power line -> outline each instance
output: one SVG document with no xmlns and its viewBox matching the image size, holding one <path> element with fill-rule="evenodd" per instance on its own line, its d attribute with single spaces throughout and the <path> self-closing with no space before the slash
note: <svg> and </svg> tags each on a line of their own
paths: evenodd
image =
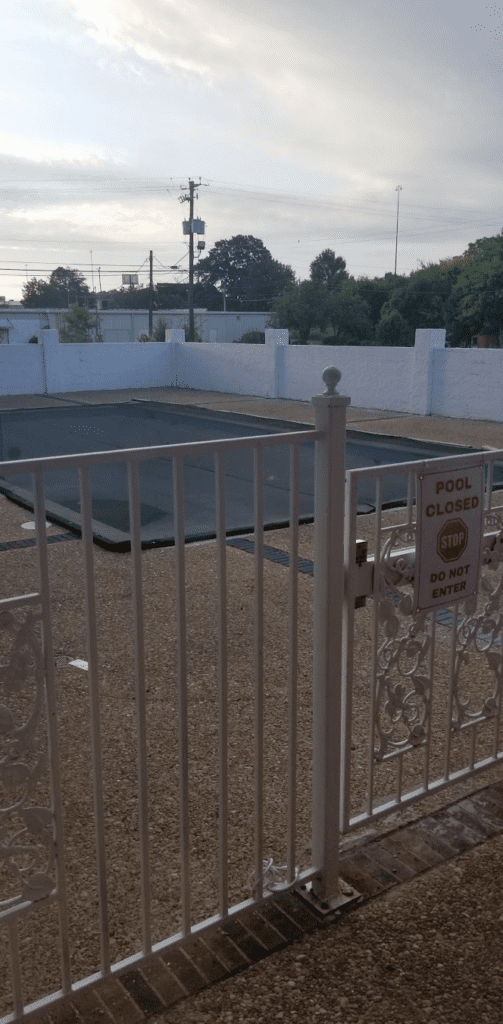
<svg viewBox="0 0 503 1024">
<path fill-rule="evenodd" d="M 338 200 L 323 193 L 314 193 L 308 196 L 297 193 L 279 192 L 274 189 L 260 188 L 212 179 L 208 179 L 208 185 L 217 194 L 235 195 L 262 202 L 266 200 L 281 204 L 316 206 L 324 205 L 338 210 L 369 209 L 381 207 L 382 211 L 389 206 L 390 199 L 382 197 L 345 196 Z M 118 192 L 125 194 L 165 194 L 166 190 L 165 179 L 159 178 L 148 179 L 143 178 L 119 179 L 60 178 L 46 179 L 4 179 L 3 184 L 14 186 L 11 192 L 20 185 L 29 186 L 25 191 L 38 191 L 41 184 L 59 185 L 59 192 L 75 195 L 76 186 L 88 186 L 87 190 L 99 194 Z M 420 210 L 427 210 L 429 215 L 426 220 L 440 213 L 452 213 L 462 215 L 464 211 L 456 207 L 433 207 L 429 204 L 409 203 L 407 211 Z M 52 194 L 54 190 L 44 190 Z M 419 218 L 414 214 L 415 219 Z"/>
</svg>

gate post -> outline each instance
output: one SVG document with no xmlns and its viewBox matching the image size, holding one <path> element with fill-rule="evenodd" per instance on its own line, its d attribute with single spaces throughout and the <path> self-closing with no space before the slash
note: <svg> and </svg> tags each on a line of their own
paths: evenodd
<svg viewBox="0 0 503 1024">
<path fill-rule="evenodd" d="M 322 376 L 328 388 L 324 393 L 313 397 L 316 429 L 324 433 L 323 439 L 315 442 L 314 593 L 313 610 L 313 778 L 312 863 L 317 872 L 312 884 L 313 894 L 324 901 L 338 894 L 340 815 L 342 676 L 342 633 L 344 586 L 344 541 L 346 409 L 350 402 L 350 398 L 339 395 L 335 389 L 342 375 L 335 367 L 326 367 Z"/>
</svg>

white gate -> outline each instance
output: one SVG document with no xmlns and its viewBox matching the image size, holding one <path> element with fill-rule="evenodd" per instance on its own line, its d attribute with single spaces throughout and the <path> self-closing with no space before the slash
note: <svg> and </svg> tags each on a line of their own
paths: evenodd
<svg viewBox="0 0 503 1024">
<path fill-rule="evenodd" d="M 345 541 L 346 589 L 343 719 L 342 831 L 348 832 L 502 761 L 501 713 L 503 649 L 503 491 L 493 489 L 494 468 L 501 480 L 502 450 L 479 454 L 355 470 L 348 473 Z M 455 600 L 455 593 L 462 593 L 468 567 L 446 560 L 442 572 L 429 572 L 431 602 L 451 600 L 435 608 L 418 611 L 415 599 L 420 483 L 431 474 L 438 473 L 441 496 L 444 475 L 450 492 L 435 504 L 427 505 L 426 516 L 456 523 L 457 510 L 468 509 L 472 499 L 462 490 L 483 467 L 483 535 L 478 590 L 473 596 Z M 400 490 L 406 499 L 398 508 L 394 501 Z M 434 561 L 435 552 L 425 551 L 426 560 Z M 358 507 L 370 514 L 357 517 Z"/>
</svg>

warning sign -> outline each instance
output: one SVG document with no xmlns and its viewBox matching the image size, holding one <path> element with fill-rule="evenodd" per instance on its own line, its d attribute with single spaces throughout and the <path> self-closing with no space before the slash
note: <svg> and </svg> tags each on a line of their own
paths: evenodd
<svg viewBox="0 0 503 1024">
<path fill-rule="evenodd" d="M 483 471 L 481 467 L 474 467 L 462 471 L 426 473 L 419 479 L 418 526 L 416 555 L 415 606 L 417 610 L 425 610 L 463 599 L 474 594 L 477 590 L 483 530 Z"/>
</svg>

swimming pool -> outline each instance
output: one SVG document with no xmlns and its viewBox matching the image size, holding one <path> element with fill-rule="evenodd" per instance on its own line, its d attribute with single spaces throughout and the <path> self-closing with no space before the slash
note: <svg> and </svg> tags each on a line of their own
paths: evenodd
<svg viewBox="0 0 503 1024">
<path fill-rule="evenodd" d="M 133 401 L 113 405 L 68 407 L 33 410 L 9 410 L 0 413 L 0 461 L 11 460 L 260 435 L 309 429 L 308 425 L 241 414 L 219 412 L 182 405 Z M 125 462 L 95 467 L 90 471 L 94 535 L 96 542 L 115 550 L 129 550 L 129 517 L 127 471 Z M 158 459 L 140 463 L 140 516 L 143 548 L 174 543 L 172 459 Z M 471 448 L 347 430 L 346 461 L 348 469 L 473 452 Z M 215 536 L 215 497 L 213 456 L 197 454 L 184 460 L 185 525 L 187 541 Z M 225 474 L 226 500 L 226 528 L 228 533 L 248 533 L 253 529 L 253 452 L 249 450 L 227 452 Z M 287 448 L 278 446 L 264 448 L 264 522 L 270 528 L 288 524 L 289 511 L 289 454 Z M 46 510 L 48 518 L 73 529 L 80 529 L 79 475 L 76 468 L 45 473 Z M 314 441 L 300 445 L 299 518 L 303 522 L 312 520 L 314 513 Z M 29 508 L 33 507 L 29 475 L 0 477 L 0 491 Z M 406 475 L 388 481 L 383 504 L 396 505 L 406 500 Z M 374 496 L 373 481 L 362 481 L 358 511 L 372 512 Z M 503 485 L 503 466 L 498 469 Z"/>
</svg>

